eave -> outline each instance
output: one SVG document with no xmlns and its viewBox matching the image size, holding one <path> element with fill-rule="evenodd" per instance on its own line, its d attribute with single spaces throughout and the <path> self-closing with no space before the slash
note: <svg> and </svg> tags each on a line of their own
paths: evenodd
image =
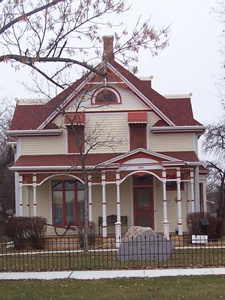
<svg viewBox="0 0 225 300">
<path fill-rule="evenodd" d="M 62 130 L 60 129 L 46 129 L 42 130 L 10 130 L 6 131 L 7 135 L 11 137 L 31 136 L 59 136 L 61 134 Z"/>
<path fill-rule="evenodd" d="M 18 166 L 12 167 L 14 166 L 8 168 L 13 171 L 48 171 L 59 171 L 78 170 L 82 170 L 82 167 L 80 166 L 75 166 L 77 167 L 71 166 Z M 87 169 L 93 169 L 96 167 L 94 166 L 86 166 Z"/>
<path fill-rule="evenodd" d="M 205 131 L 206 127 L 204 126 L 160 126 L 156 127 L 150 127 L 150 130 L 154 133 L 185 133 L 189 132 L 189 133 L 193 132 L 201 134 Z"/>
</svg>

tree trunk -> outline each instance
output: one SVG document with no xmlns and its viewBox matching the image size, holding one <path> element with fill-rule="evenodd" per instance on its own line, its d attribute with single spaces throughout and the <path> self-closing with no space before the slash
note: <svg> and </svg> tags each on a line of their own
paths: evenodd
<svg viewBox="0 0 225 300">
<path fill-rule="evenodd" d="M 88 200 L 88 176 L 85 164 L 82 164 L 84 180 L 84 196 L 85 210 L 85 214 L 84 231 L 84 254 L 87 255 L 88 255 L 88 242 L 89 224 L 89 220 L 88 207 L 89 209 Z"/>
</svg>

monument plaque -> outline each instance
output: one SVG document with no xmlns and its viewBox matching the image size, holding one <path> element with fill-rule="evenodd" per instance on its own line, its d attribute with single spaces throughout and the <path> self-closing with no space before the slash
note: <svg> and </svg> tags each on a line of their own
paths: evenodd
<svg viewBox="0 0 225 300">
<path fill-rule="evenodd" d="M 129 230 L 124 237 L 122 241 L 118 250 L 117 257 L 118 261 L 138 261 L 142 260 L 149 261 L 163 261 L 167 260 L 170 256 L 174 246 L 172 242 L 168 240 L 162 235 L 157 234 L 155 231 L 148 227 L 133 226 Z"/>
</svg>

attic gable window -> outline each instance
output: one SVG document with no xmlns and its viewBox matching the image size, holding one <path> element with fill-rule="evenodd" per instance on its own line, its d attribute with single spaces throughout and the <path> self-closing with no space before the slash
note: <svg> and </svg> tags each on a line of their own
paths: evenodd
<svg viewBox="0 0 225 300">
<path fill-rule="evenodd" d="M 117 104 L 121 104 L 121 97 L 117 90 L 111 87 L 103 87 L 98 89 L 94 92 L 94 93 L 92 97 L 92 104 L 101 105 Z"/>
</svg>

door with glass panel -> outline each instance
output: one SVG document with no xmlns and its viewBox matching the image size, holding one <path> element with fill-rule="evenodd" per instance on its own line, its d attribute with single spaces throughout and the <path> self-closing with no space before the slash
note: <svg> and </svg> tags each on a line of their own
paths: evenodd
<svg viewBox="0 0 225 300">
<path fill-rule="evenodd" d="M 68 224 L 79 225 L 84 223 L 84 186 L 81 182 L 74 180 L 53 180 L 52 183 L 52 196 L 53 218 L 53 223 L 57 225 L 66 225 Z"/>
<path fill-rule="evenodd" d="M 153 179 L 151 175 L 147 175 L 149 176 L 134 176 L 133 179 L 133 196 L 134 218 L 134 225 L 137 226 L 150 227 L 154 230 L 154 209 L 153 188 Z"/>
</svg>

